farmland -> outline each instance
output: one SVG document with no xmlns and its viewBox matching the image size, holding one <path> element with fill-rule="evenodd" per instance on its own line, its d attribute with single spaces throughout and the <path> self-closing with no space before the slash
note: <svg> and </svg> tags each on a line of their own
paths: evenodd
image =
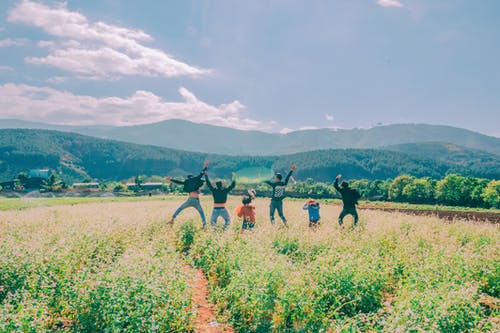
<svg viewBox="0 0 500 333">
<path fill-rule="evenodd" d="M 43 199 L 1 201 L 0 222 L 0 332 L 189 332 L 196 328 L 197 309 L 193 301 L 194 290 L 191 274 L 199 268 L 208 280 L 208 297 L 219 322 L 228 323 L 236 332 L 395 331 L 487 332 L 499 330 L 500 231 L 498 225 L 455 220 L 451 223 L 435 217 L 406 215 L 402 213 L 371 210 L 361 211 L 360 227 L 340 229 L 335 221 L 341 206 L 331 204 L 322 206 L 322 224 L 318 230 L 310 230 L 300 201 L 286 201 L 285 212 L 291 225 L 289 229 L 269 225 L 266 199 L 257 200 L 257 226 L 254 232 L 239 233 L 239 224 L 235 219 L 228 231 L 202 231 L 195 210 L 187 210 L 180 215 L 173 227 L 166 226 L 165 221 L 183 198 L 169 197 L 160 200 L 156 198 Z M 210 198 L 204 197 L 203 202 L 206 214 L 210 214 Z M 231 213 L 240 202 L 234 196 L 229 203 Z"/>
</svg>

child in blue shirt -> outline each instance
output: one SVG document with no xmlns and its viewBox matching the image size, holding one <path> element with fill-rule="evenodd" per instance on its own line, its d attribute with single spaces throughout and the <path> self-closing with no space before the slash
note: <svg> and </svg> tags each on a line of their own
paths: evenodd
<svg viewBox="0 0 500 333">
<path fill-rule="evenodd" d="M 309 227 L 316 227 L 319 225 L 320 217 L 320 206 L 318 202 L 312 199 L 307 201 L 303 207 L 303 209 L 308 211 L 309 219 Z"/>
</svg>

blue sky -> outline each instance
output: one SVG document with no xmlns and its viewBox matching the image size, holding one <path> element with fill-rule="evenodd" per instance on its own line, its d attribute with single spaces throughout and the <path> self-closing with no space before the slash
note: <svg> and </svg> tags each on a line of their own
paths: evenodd
<svg viewBox="0 0 500 333">
<path fill-rule="evenodd" d="M 282 131 L 319 127 L 353 128 L 395 123 L 425 123 L 457 126 L 500 137 L 500 22 L 498 18 L 500 2 L 495 0 L 399 0 L 304 1 L 284 0 L 260 1 L 199 0 L 157 1 L 150 0 L 134 1 L 109 0 L 95 1 L 25 1 L 3 0 L 0 5 L 0 118 L 13 118 L 54 123 L 92 125 L 130 125 L 177 118 L 237 128 Z"/>
</svg>

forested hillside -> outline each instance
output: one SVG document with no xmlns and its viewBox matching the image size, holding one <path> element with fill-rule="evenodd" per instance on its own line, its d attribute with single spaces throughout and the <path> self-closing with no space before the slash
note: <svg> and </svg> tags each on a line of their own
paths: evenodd
<svg viewBox="0 0 500 333">
<path fill-rule="evenodd" d="M 214 176 L 229 177 L 232 171 L 241 172 L 247 177 L 258 178 L 273 171 L 286 172 L 291 164 L 299 165 L 296 179 L 312 178 L 319 181 L 331 181 L 338 172 L 342 173 L 348 178 L 382 179 L 395 177 L 404 173 L 419 177 L 441 178 L 451 171 L 471 176 L 493 178 L 499 175 L 499 164 L 493 160 L 485 170 L 478 168 L 469 169 L 467 165 L 462 165 L 444 160 L 439 161 L 431 156 L 424 158 L 393 151 L 354 149 L 325 150 L 281 156 L 251 157 L 247 156 L 230 156 L 196 153 L 158 147 L 133 144 L 84 136 L 77 134 L 45 130 L 5 129 L 0 131 L 0 180 L 10 180 L 20 172 L 33 168 L 47 167 L 59 171 L 65 180 L 81 180 L 85 178 L 95 178 L 103 180 L 121 180 L 136 175 L 165 175 L 180 176 L 198 171 L 206 158 L 212 161 L 211 169 Z"/>
</svg>

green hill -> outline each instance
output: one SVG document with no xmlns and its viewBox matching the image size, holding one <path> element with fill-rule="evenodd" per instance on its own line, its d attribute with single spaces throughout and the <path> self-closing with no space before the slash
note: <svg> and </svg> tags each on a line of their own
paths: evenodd
<svg viewBox="0 0 500 333">
<path fill-rule="evenodd" d="M 428 143 L 415 143 L 403 144 L 385 147 L 383 149 L 392 151 L 401 152 L 417 158 L 428 158 L 455 165 L 458 171 L 468 170 L 469 173 L 480 174 L 487 178 L 500 179 L 500 157 L 483 151 L 468 148 L 450 143 L 434 142 Z"/>
<path fill-rule="evenodd" d="M 381 126 L 365 129 L 354 129 L 344 130 L 322 129 L 291 132 L 287 134 L 269 133 L 254 131 L 245 131 L 203 124 L 199 124 L 181 120 L 171 120 L 145 125 L 117 127 L 105 126 L 89 126 L 85 127 L 52 125 L 26 122 L 15 120 L 0 120 L 0 128 L 27 128 L 57 130 L 77 133 L 96 137 L 140 144 L 151 145 L 198 152 L 231 155 L 282 155 L 321 149 L 368 148 L 381 148 L 387 146 L 409 143 L 438 142 L 447 142 L 468 148 L 486 151 L 500 156 L 500 139 L 471 131 L 454 127 L 419 124 L 405 124 Z"/>
<path fill-rule="evenodd" d="M 267 178 L 274 171 L 286 172 L 291 164 L 296 164 L 300 167 L 296 175 L 297 179 L 313 178 L 319 181 L 331 181 L 339 171 L 349 178 L 381 179 L 394 177 L 402 173 L 408 173 L 419 177 L 424 176 L 439 178 L 451 171 L 482 177 L 498 174 L 498 164 L 491 166 L 492 170 L 468 170 L 467 167 L 431 158 L 414 157 L 402 152 L 362 149 L 352 149 L 324 150 L 280 156 L 253 157 L 247 156 L 230 156 L 196 153 L 152 146 L 140 145 L 96 138 L 71 133 L 43 130 L 15 129 L 0 130 L 0 180 L 10 180 L 20 172 L 33 168 L 48 167 L 58 171 L 68 180 L 80 180 L 86 177 L 108 180 L 122 180 L 139 174 L 148 175 L 164 175 L 181 176 L 198 171 L 205 159 L 211 160 L 211 171 L 214 176 L 228 178 L 233 170 L 240 173 L 246 180 Z"/>
</svg>

